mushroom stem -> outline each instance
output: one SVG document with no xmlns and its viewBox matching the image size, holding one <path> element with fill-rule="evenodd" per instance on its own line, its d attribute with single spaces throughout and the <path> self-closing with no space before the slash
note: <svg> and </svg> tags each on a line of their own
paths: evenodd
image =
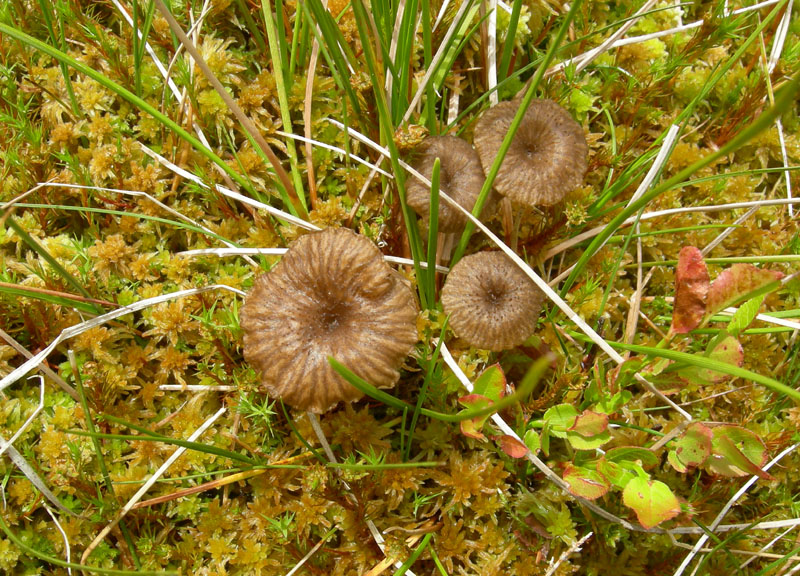
<svg viewBox="0 0 800 576">
<path fill-rule="evenodd" d="M 506 242 L 512 250 L 516 251 L 517 247 L 518 236 L 519 216 L 515 218 L 513 212 L 511 202 L 508 197 L 503 197 L 500 204 L 500 209 L 504 235 Z"/>
<path fill-rule="evenodd" d="M 337 460 L 328 442 L 320 423 L 318 416 L 314 413 L 307 410 L 306 414 L 317 437 L 330 463 L 336 463 Z"/>
<path fill-rule="evenodd" d="M 439 232 L 437 235 L 437 241 L 436 262 L 437 268 L 435 272 L 435 284 L 438 288 L 440 285 L 441 274 L 438 270 L 438 266 L 441 265 L 446 266 L 449 262 L 451 256 L 456 243 L 456 237 L 458 233 L 445 233 Z"/>
<path fill-rule="evenodd" d="M 437 265 L 445 265 L 450 259 L 455 244 L 457 233 L 442 233 L 440 232 L 437 237 Z"/>
</svg>

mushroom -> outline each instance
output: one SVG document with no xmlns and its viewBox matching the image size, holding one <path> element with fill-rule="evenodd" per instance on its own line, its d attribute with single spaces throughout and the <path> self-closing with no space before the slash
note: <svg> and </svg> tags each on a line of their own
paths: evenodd
<svg viewBox="0 0 800 576">
<path fill-rule="evenodd" d="M 435 158 L 440 158 L 440 189 L 456 202 L 468 211 L 472 211 L 484 182 L 484 176 L 478 155 L 469 143 L 455 136 L 448 135 L 428 138 L 417 148 L 418 155 L 412 164 L 413 168 L 427 178 L 431 179 Z M 407 204 L 428 223 L 429 218 L 430 204 L 430 188 L 414 178 L 410 178 L 407 187 Z M 445 200 L 439 202 L 438 230 L 443 233 L 452 233 L 461 231 L 466 225 L 467 218 Z M 490 195 L 482 210 L 483 215 L 491 214 L 494 202 L 493 195 Z"/>
<path fill-rule="evenodd" d="M 544 296 L 528 277 L 502 252 L 480 252 L 463 258 L 451 269 L 441 293 L 441 302 L 445 312 L 450 315 L 449 323 L 456 335 L 475 347 L 495 351 L 512 348 L 524 342 L 533 332 L 536 326 Z"/>
<path fill-rule="evenodd" d="M 534 99 L 527 110 L 510 146 L 497 175 L 494 185 L 498 192 L 514 201 L 531 206 L 551 206 L 561 201 L 567 193 L 578 187 L 583 181 L 587 168 L 588 149 L 582 127 L 561 106 L 550 100 Z M 518 109 L 518 102 L 511 101 L 501 103 L 486 111 L 476 125 L 474 143 L 486 174 L 491 167 Z"/>
<path fill-rule="evenodd" d="M 398 369 L 417 341 L 416 320 L 418 308 L 412 291 L 400 275 L 386 264 L 380 251 L 370 240 L 347 229 L 339 228 L 310 233 L 294 241 L 280 262 L 269 272 L 257 278 L 241 312 L 241 324 L 244 330 L 244 358 L 260 371 L 262 383 L 270 394 L 281 398 L 292 407 L 316 413 L 326 412 L 340 401 L 350 402 L 360 398 L 363 394 L 337 374 L 329 364 L 328 357 L 333 357 L 359 376 L 379 388 L 392 387 L 400 377 Z"/>
</svg>

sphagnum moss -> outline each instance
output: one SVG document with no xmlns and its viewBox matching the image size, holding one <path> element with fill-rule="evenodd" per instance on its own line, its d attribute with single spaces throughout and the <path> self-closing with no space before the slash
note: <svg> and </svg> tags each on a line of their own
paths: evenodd
<svg viewBox="0 0 800 576">
<path fill-rule="evenodd" d="M 486 425 L 484 442 L 467 437 L 455 426 L 420 417 L 412 436 L 409 415 L 368 400 L 322 417 L 322 426 L 341 461 L 401 464 L 409 442 L 411 461 L 442 462 L 440 466 L 347 471 L 351 493 L 329 467 L 310 461 L 305 443 L 314 436 L 303 417 L 288 421 L 278 405 L 274 414 L 227 412 L 200 441 L 265 462 L 291 461 L 297 468 L 274 469 L 226 486 L 133 511 L 88 559 L 107 568 L 238 574 L 288 573 L 322 538 L 328 538 L 300 572 L 344 575 L 369 571 L 383 559 L 364 523 L 373 520 L 402 562 L 430 531 L 434 535 L 411 569 L 417 574 L 546 574 L 548 563 L 590 530 L 596 534 L 558 568 L 563 574 L 675 572 L 686 553 L 664 537 L 634 532 L 589 514 L 549 480 L 496 447 L 500 433 Z M 176 291 L 221 282 L 247 290 L 257 272 L 245 262 L 211 255 L 187 258 L 177 253 L 222 245 L 205 228 L 242 247 L 283 247 L 303 232 L 300 227 L 195 184 L 143 150 L 143 145 L 210 185 L 238 186 L 245 196 L 291 212 L 269 169 L 202 78 L 179 56 L 171 77 L 189 98 L 179 105 L 147 53 L 137 66 L 131 31 L 116 9 L 82 10 L 63 4 L 51 13 L 54 41 L 37 6 L 9 2 L 0 16 L 0 166 L 0 202 L 9 202 L 44 181 L 108 188 L 38 188 L 1 213 L 36 240 L 94 299 L 122 305 Z M 552 99 L 567 109 L 587 134 L 589 171 L 565 229 L 559 210 L 521 217 L 518 246 L 532 254 L 608 221 L 639 185 L 659 148 L 659 137 L 676 121 L 685 129 L 662 173 L 667 178 L 725 145 L 764 107 L 764 96 L 780 87 L 798 68 L 798 16 L 790 13 L 785 48 L 768 80 L 762 58 L 779 38 L 780 11 L 719 17 L 719 3 L 699 2 L 652 11 L 635 21 L 627 36 L 640 36 L 705 19 L 705 24 L 601 54 L 588 68 L 569 67 L 540 84 L 537 97 Z M 262 11 L 236 4 L 214 7 L 198 27 L 199 46 L 212 68 L 290 170 L 281 118 L 290 118 L 294 134 L 302 133 L 307 81 L 317 23 L 323 44 L 311 92 L 311 137 L 375 162 L 365 146 L 325 120 L 337 118 L 378 141 L 378 90 L 392 85 L 382 139 L 409 131 L 399 122 L 459 8 L 448 8 L 424 45 L 441 6 L 430 5 L 430 21 L 396 34 L 389 7 L 373 10 L 374 27 L 343 1 L 331 10 L 336 22 L 311 1 L 306 12 L 289 3 L 273 14 L 279 55 L 270 52 Z M 75 387 L 65 352 L 74 350 L 90 413 L 99 432 L 134 435 L 148 431 L 183 440 L 221 406 L 257 397 L 258 376 L 243 361 L 238 297 L 214 291 L 125 316 L 62 343 L 49 357 L 50 368 Z M 43 481 L 78 517 L 58 516 L 74 558 L 175 447 L 164 441 L 100 439 L 113 490 L 106 486 L 90 439 L 67 432 L 85 428 L 83 408 L 47 379 L 44 410 L 14 444 Z M 561 355 L 539 396 L 512 416 L 518 432 L 559 404 L 611 415 L 613 440 L 601 448 L 648 448 L 680 421 L 600 357 L 583 369 L 580 360 L 593 357 L 573 335 L 571 322 L 551 312 L 527 345 L 496 354 L 464 347 L 443 335 L 473 382 L 488 364 L 499 361 L 511 384 L 517 384 L 531 358 L 549 350 Z M 720 232 L 706 225 L 731 225 L 745 213 L 741 210 L 674 214 L 615 231 L 618 237 L 583 270 L 568 300 L 591 324 L 608 312 L 604 335 L 609 341 L 623 341 L 628 306 L 638 282 L 635 263 L 674 260 L 684 245 L 707 246 Z M 46 347 L 61 331 L 90 317 L 71 281 L 6 225 L 0 231 L 0 329 L 32 354 Z M 651 202 L 647 211 L 785 197 L 784 142 L 789 166 L 798 161 L 797 105 L 782 116 L 783 138 L 775 127 Z M 407 255 L 404 225 L 392 181 L 370 178 L 370 170 L 335 152 L 314 147 L 311 159 L 320 198 L 311 220 L 324 228 L 349 223 L 389 255 Z M 630 364 L 649 372 L 663 392 L 683 402 L 696 420 L 737 423 L 762 436 L 772 456 L 787 445 L 797 420 L 790 402 L 759 386 L 739 380 L 702 386 L 675 378 L 675 368 L 634 355 Z M 435 87 L 409 117 L 435 134 L 459 132 L 468 139 L 489 100 L 483 41 L 475 17 L 470 38 L 455 35 Z M 66 548 L 29 477 L 3 458 L 4 522 L 39 554 L 63 560 Z M 511 99 L 536 68 L 535 56 L 550 45 L 564 15 L 523 2 L 517 31 L 506 30 L 511 18 L 500 12 L 498 60 L 506 50 L 502 38 L 514 37 L 509 73 L 526 70 L 499 86 L 500 102 Z M 794 224 L 784 206 L 745 216 L 708 256 L 792 255 L 799 249 Z M 681 475 L 667 463 L 668 443 L 646 474 L 672 488 L 700 524 L 709 525 L 743 480 L 715 476 L 699 468 Z M 137 94 L 185 128 L 199 129 L 226 169 L 243 177 L 238 182 L 110 84 L 103 85 L 8 33 L 8 26 L 68 51 L 68 56 Z M 798 377 L 796 342 L 767 324 L 755 323 L 740 335 L 746 367 L 793 385 Z M 770 471 L 779 489 L 752 489 L 723 522 L 750 524 L 768 515 L 791 519 L 797 479 L 794 453 Z M 420 343 L 393 393 L 414 405 L 422 382 L 428 380 L 426 407 L 455 412 L 460 385 L 439 359 L 430 376 L 420 369 L 429 351 Z M 621 26 L 638 6 L 594 1 L 581 7 L 559 60 L 584 53 Z M 674 269 L 657 265 L 645 286 L 634 342 L 657 347 L 671 321 Z M 241 463 L 197 450 L 185 454 L 146 497 L 165 496 L 241 471 Z M 2 392 L 0 435 L 8 440 L 39 403 L 36 385 L 20 380 Z M 569 465 L 594 466 L 602 457 L 551 434 L 546 461 L 561 475 Z M 704 567 L 729 574 L 738 568 L 736 548 L 759 549 L 776 534 L 744 531 L 726 555 L 711 553 Z M 0 572 L 53 570 L 48 559 L 21 553 L 9 539 L 0 540 Z M 146 38 L 165 64 L 176 53 L 167 23 L 156 11 Z M 669 348 L 702 354 L 727 322 L 717 322 Z M 373 86 L 361 57 L 363 46 L 383 46 L 382 59 L 395 59 Z M 765 301 L 768 311 L 797 309 L 797 285 L 792 281 Z M 118 194 L 114 189 L 145 192 L 202 226 L 186 229 L 151 201 Z M 551 279 L 578 259 L 584 242 L 543 265 Z M 629 521 L 636 521 L 614 491 L 595 502 Z M 24 359 L 5 343 L 0 350 L 0 374 L 10 373 Z M 272 60 L 283 58 L 288 110 L 282 110 Z M 185 30 L 194 22 L 183 7 L 175 14 Z M 792 545 L 777 541 L 767 552 L 784 555 Z M 757 557 L 747 568 L 760 571 L 773 559 Z M 305 175 L 304 147 L 298 146 L 298 173 Z M 474 238 L 469 252 L 485 250 L 482 239 Z M 767 266 L 791 274 L 792 263 Z M 277 261 L 270 255 L 259 262 L 267 269 Z M 605 310 L 600 295 L 610 285 Z M 381 36 L 365 43 L 364 31 Z M 716 73 L 732 62 L 714 86 Z"/>
</svg>

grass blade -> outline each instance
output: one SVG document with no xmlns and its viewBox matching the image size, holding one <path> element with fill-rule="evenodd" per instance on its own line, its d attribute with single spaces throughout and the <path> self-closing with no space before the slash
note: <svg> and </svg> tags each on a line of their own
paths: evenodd
<svg viewBox="0 0 800 576">
<path fill-rule="evenodd" d="M 475 217 L 479 217 L 491 190 L 505 156 L 528 108 L 536 92 L 537 87 L 550 63 L 555 56 L 583 0 L 576 0 L 571 6 L 558 32 L 552 42 L 544 58 L 532 79 L 525 95 L 494 160 L 474 207 L 472 213 Z M 473 222 L 468 221 L 460 240 L 451 258 L 451 265 L 455 264 L 463 255 L 470 237 L 475 229 Z"/>
<path fill-rule="evenodd" d="M 626 219 L 636 213 L 659 195 L 688 179 L 691 175 L 720 159 L 732 153 L 773 124 L 776 119 L 793 106 L 794 100 L 800 86 L 800 71 L 776 93 L 775 104 L 764 112 L 744 130 L 717 151 L 697 161 L 643 195 L 636 201 L 631 203 L 609 222 L 601 233 L 596 236 L 577 261 L 573 270 L 562 286 L 561 292 L 562 296 L 566 294 L 593 255 L 598 251 Z"/>
</svg>

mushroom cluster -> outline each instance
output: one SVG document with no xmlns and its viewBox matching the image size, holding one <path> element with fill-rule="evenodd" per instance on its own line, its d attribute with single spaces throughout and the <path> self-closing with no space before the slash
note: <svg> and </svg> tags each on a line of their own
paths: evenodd
<svg viewBox="0 0 800 576">
<path fill-rule="evenodd" d="M 257 278 L 241 312 L 241 324 L 244 330 L 244 358 L 260 371 L 262 383 L 270 395 L 276 396 L 292 407 L 317 413 L 325 412 L 341 401 L 355 401 L 363 394 L 348 383 L 331 368 L 327 357 L 333 357 L 361 378 L 380 388 L 392 387 L 399 378 L 399 368 L 417 341 L 416 320 L 418 309 L 413 292 L 400 275 L 386 264 L 379 250 L 372 242 L 348 229 L 339 228 L 307 234 L 294 241 L 280 262 L 268 273 Z"/>
<path fill-rule="evenodd" d="M 536 326 L 544 296 L 528 277 L 502 252 L 480 252 L 462 258 L 450 271 L 442 291 L 441 300 L 444 311 L 450 315 L 450 325 L 456 335 L 475 347 L 496 351 L 512 348 L 524 342 L 533 332 Z"/>
<path fill-rule="evenodd" d="M 513 139 L 497 175 L 494 185 L 498 192 L 516 202 L 531 206 L 550 206 L 561 201 L 567 193 L 578 187 L 582 182 L 587 170 L 588 148 L 582 127 L 570 115 L 566 110 L 551 100 L 536 99 L 531 102 Z M 474 143 L 484 169 L 487 173 L 492 165 L 518 109 L 518 102 L 510 101 L 501 103 L 486 111 L 476 125 Z"/>
</svg>

